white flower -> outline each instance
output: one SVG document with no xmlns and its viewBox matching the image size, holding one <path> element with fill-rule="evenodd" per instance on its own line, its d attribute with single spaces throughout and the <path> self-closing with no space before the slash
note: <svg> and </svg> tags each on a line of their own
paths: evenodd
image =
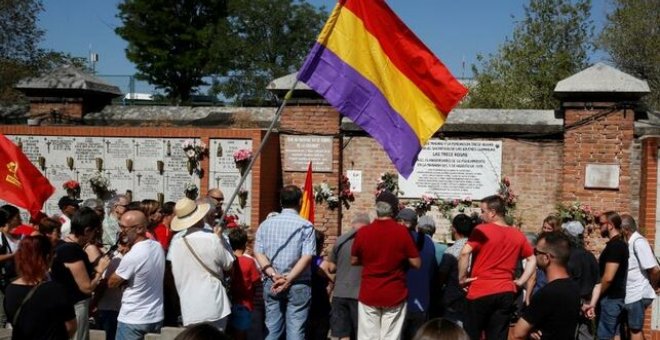
<svg viewBox="0 0 660 340">
<path fill-rule="evenodd" d="M 194 150 L 195 149 L 189 149 L 186 151 L 186 155 L 190 158 L 192 158 L 196 156 L 196 154 Z"/>
</svg>

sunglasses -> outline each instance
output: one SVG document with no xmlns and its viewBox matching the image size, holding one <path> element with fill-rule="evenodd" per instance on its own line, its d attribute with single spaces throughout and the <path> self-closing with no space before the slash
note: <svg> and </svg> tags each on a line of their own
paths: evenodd
<svg viewBox="0 0 660 340">
<path fill-rule="evenodd" d="M 551 253 L 538 250 L 539 249 L 535 248 L 534 247 L 533 252 L 535 256 L 542 255 L 546 255 L 552 257 L 554 256 Z"/>
</svg>

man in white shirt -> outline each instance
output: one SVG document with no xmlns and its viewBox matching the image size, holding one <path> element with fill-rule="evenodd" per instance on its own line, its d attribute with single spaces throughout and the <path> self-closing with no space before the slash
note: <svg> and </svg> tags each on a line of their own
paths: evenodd
<svg viewBox="0 0 660 340">
<path fill-rule="evenodd" d="M 176 215 L 171 224 L 171 229 L 182 235 L 172 240 L 168 256 L 172 263 L 172 272 L 181 303 L 181 311 L 184 326 L 202 323 L 210 323 L 222 331 L 226 328 L 228 317 L 231 312 L 231 304 L 224 285 L 224 272 L 232 268 L 234 258 L 231 251 L 225 246 L 218 235 L 204 228 L 205 218 L 210 209 L 210 204 L 198 204 L 186 197 L 177 202 L 174 209 Z"/>
<path fill-rule="evenodd" d="M 163 299 L 163 284 L 165 265 L 165 257 L 159 242 L 151 240 L 146 236 L 147 228 L 147 217 L 140 211 L 128 211 L 120 217 L 119 225 L 130 249 L 124 256 L 115 272 L 111 276 L 108 282 L 108 287 L 113 288 L 125 285 L 125 287 L 121 301 L 121 307 L 118 318 L 117 338 L 126 340 L 141 339 L 148 333 L 159 333 L 164 318 Z"/>
<path fill-rule="evenodd" d="M 643 339 L 643 331 L 644 313 L 646 309 L 652 302 L 656 295 L 653 287 L 657 287 L 657 281 L 660 274 L 660 268 L 648 242 L 637 230 L 637 225 L 631 215 L 621 215 L 622 223 L 622 232 L 627 241 L 629 249 L 628 270 L 626 283 L 625 308 L 627 311 L 627 320 L 629 327 L 631 340 Z"/>
</svg>

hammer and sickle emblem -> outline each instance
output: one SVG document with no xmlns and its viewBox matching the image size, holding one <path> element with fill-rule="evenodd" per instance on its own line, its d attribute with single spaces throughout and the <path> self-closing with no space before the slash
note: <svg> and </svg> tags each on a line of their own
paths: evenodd
<svg viewBox="0 0 660 340">
<path fill-rule="evenodd" d="M 20 188 L 22 185 L 16 174 L 18 170 L 18 165 L 17 163 L 12 161 L 6 164 L 9 173 L 7 175 L 5 180 L 10 183 Z"/>
</svg>

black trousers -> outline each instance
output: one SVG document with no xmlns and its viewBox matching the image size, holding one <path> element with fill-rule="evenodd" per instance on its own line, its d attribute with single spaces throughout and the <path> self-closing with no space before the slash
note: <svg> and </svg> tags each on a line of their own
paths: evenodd
<svg viewBox="0 0 660 340">
<path fill-rule="evenodd" d="M 482 332 L 485 332 L 486 340 L 506 340 L 508 337 L 509 325 L 514 311 L 515 293 L 508 292 L 490 295 L 472 300 L 468 300 L 467 305 L 467 317 L 465 321 L 465 329 L 472 340 L 480 340 Z"/>
</svg>

